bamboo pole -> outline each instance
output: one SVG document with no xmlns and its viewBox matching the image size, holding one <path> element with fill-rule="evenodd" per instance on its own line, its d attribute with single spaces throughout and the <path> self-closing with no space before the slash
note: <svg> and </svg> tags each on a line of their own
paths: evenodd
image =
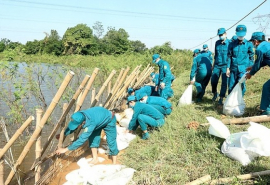
<svg viewBox="0 0 270 185">
<path fill-rule="evenodd" d="M 41 131 L 48 119 L 52 112 L 56 106 L 59 100 L 64 92 L 70 81 L 74 75 L 74 72 L 70 71 L 69 71 L 61 85 L 52 101 L 41 120 L 40 123 L 39 127 L 36 128 L 33 134 L 30 138 L 28 142 L 24 148 L 17 161 L 15 165 L 14 166 L 14 170 L 11 170 L 5 182 L 5 185 L 8 185 L 14 176 L 15 173 L 25 157 Z"/>
<path fill-rule="evenodd" d="M 85 86 L 86 82 L 89 80 L 90 76 L 88 75 L 87 74 L 81 83 L 79 87 L 73 96 L 71 101 L 70 101 L 68 106 L 66 110 L 61 116 L 59 120 L 56 124 L 54 128 L 48 138 L 46 142 L 43 147 L 42 151 L 42 155 L 41 153 L 42 157 L 45 152 L 51 141 L 54 137 L 57 131 L 61 125 L 64 120 L 65 120 L 68 113 L 70 111 L 76 100 Z"/>
<path fill-rule="evenodd" d="M 94 107 L 98 102 L 101 95 L 105 89 L 109 82 L 115 74 L 116 72 L 114 69 L 109 76 L 100 89 L 98 93 L 95 97 L 95 99 L 91 105 L 91 107 Z"/>
<path fill-rule="evenodd" d="M 0 161 L 0 184 L 4 184 L 4 162 L 1 158 Z M 0 150 L 1 152 L 1 148 Z"/>
<path fill-rule="evenodd" d="M 33 115 L 32 117 L 31 115 L 22 125 L 15 133 L 5 146 L 4 146 L 0 152 L 0 160 L 6 152 L 12 145 L 16 140 L 23 132 L 29 125 L 34 119 Z"/>
<path fill-rule="evenodd" d="M 95 88 L 92 89 L 91 98 L 91 102 L 90 103 L 92 104 L 95 98 Z"/>
<path fill-rule="evenodd" d="M 66 124 L 66 119 L 64 119 L 61 125 L 61 129 L 62 128 L 60 132 L 59 138 L 58 147 L 59 148 L 63 147 L 64 135 L 64 133 L 67 123 Z M 68 104 L 66 103 L 64 103 L 63 106 L 63 115 L 68 107 Z"/>
<path fill-rule="evenodd" d="M 36 144 L 36 160 L 40 160 L 41 156 L 42 147 L 41 146 L 41 132 L 40 132 L 37 139 Z M 36 129 L 39 126 L 43 111 L 42 109 L 36 109 Z M 36 170 L 35 177 L 35 183 L 40 179 L 41 167 L 39 164 L 37 167 L 36 165 L 35 172 Z"/>
<path fill-rule="evenodd" d="M 211 180 L 211 176 L 210 175 L 206 175 L 193 181 L 188 183 L 185 184 L 187 185 L 198 185 L 204 183 L 205 183 Z"/>
<path fill-rule="evenodd" d="M 266 122 L 270 121 L 270 115 L 264 115 L 260 116 L 256 116 L 241 118 L 224 119 L 221 120 L 222 123 L 227 124 L 242 124 L 252 122 L 260 123 L 261 122 Z M 211 124 L 209 123 L 206 123 L 202 124 L 199 125 L 203 126 L 207 126 Z"/>
<path fill-rule="evenodd" d="M 95 79 L 99 71 L 99 68 L 95 68 L 92 74 L 90 79 L 87 84 L 83 92 L 82 96 L 78 102 L 76 107 L 75 112 L 79 111 L 80 110 L 85 99 Z"/>
<path fill-rule="evenodd" d="M 123 76 L 124 70 L 124 68 L 122 68 L 117 78 L 113 87 L 112 88 L 111 92 L 110 92 L 112 95 L 118 85 L 122 76 Z"/>
<path fill-rule="evenodd" d="M 123 81 L 127 75 L 129 70 L 130 70 L 129 66 L 125 71 L 122 72 L 122 70 L 121 71 L 118 77 L 116 82 L 110 95 L 108 96 L 106 101 L 105 102 L 104 107 L 107 107 L 109 103 L 117 92 L 117 91 L 121 86 Z M 121 72 L 123 73 L 122 75 Z"/>
<path fill-rule="evenodd" d="M 270 175 L 270 170 L 265 170 L 267 171 L 263 171 L 257 172 L 241 175 L 236 176 L 236 178 L 242 180 L 246 180 L 256 177 L 258 177 L 266 175 Z M 234 180 L 235 179 L 235 175 L 234 177 L 223 178 L 212 180 L 210 184 L 212 185 L 219 184 L 228 183 Z"/>
<path fill-rule="evenodd" d="M 107 91 L 108 95 L 107 95 L 108 97 L 111 92 L 111 88 L 112 82 L 110 81 L 108 85 L 108 93 Z"/>
</svg>

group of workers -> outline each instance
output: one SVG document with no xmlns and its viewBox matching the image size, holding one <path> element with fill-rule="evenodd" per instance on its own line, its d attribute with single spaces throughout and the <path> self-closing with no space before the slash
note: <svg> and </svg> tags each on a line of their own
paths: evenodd
<svg viewBox="0 0 270 185">
<path fill-rule="evenodd" d="M 165 121 L 165 116 L 169 115 L 172 111 L 172 104 L 167 100 L 173 96 L 173 91 L 171 87 L 171 84 L 174 79 L 172 76 L 170 66 L 165 60 L 161 59 L 160 54 L 154 54 L 151 61 L 159 66 L 159 73 L 152 75 L 154 83 L 154 86 L 147 85 L 137 89 L 128 88 L 127 93 L 128 91 L 127 103 L 129 107 L 133 109 L 133 115 L 126 133 L 134 133 L 139 125 L 142 131 L 142 139 L 149 139 L 148 127 L 160 127 L 164 125 Z M 113 165 L 117 163 L 117 155 L 119 153 L 116 140 L 117 135 L 116 126 L 116 119 L 113 112 L 102 107 L 92 107 L 92 108 L 76 112 L 72 114 L 71 119 L 65 132 L 65 136 L 66 136 L 72 133 L 80 126 L 83 130 L 78 139 L 66 148 L 59 148 L 56 150 L 56 154 L 60 154 L 77 149 L 81 146 L 88 140 L 91 150 L 93 158 L 90 162 L 92 164 L 98 164 L 98 149 L 101 139 L 101 131 L 104 129 L 109 150 L 109 155 L 112 156 Z"/>
<path fill-rule="evenodd" d="M 196 102 L 201 102 L 208 84 L 211 78 L 212 91 L 213 95 L 212 101 L 216 101 L 219 96 L 219 104 L 222 104 L 228 87 L 228 95 L 244 74 L 248 80 L 265 65 L 270 66 L 270 43 L 265 40 L 265 34 L 262 32 L 254 32 L 250 40 L 244 39 L 247 29 L 245 25 L 238 25 L 236 28 L 236 35 L 231 39 L 227 39 L 227 34 L 225 28 L 219 28 L 217 34 L 219 37 L 215 44 L 215 48 L 214 59 L 207 45 L 203 45 L 203 50 L 195 49 L 193 53 L 193 63 L 190 75 L 190 83 L 195 85 L 197 90 Z M 159 54 L 154 54 L 151 61 L 159 66 L 159 74 L 153 73 L 151 75 L 154 86 L 147 85 L 137 89 L 128 88 L 128 92 L 127 103 L 129 107 L 133 109 L 133 115 L 128 127 L 127 132 L 134 133 L 139 126 L 142 131 L 142 139 L 147 139 L 150 137 L 148 131 L 150 127 L 154 128 L 163 126 L 165 122 L 165 117 L 171 114 L 172 110 L 172 104 L 167 100 L 173 96 L 173 91 L 171 87 L 174 77 L 171 72 L 169 63 L 161 58 Z M 116 136 L 117 138 L 116 123 L 116 119 L 113 112 L 102 107 L 95 107 L 85 110 L 79 111 L 73 114 L 64 135 L 72 134 L 79 126 L 82 127 L 83 131 L 79 138 L 66 148 L 58 148 L 56 152 L 58 154 L 64 153 L 70 150 L 74 150 L 81 146 L 87 139 L 92 152 L 93 160 L 89 162 L 93 164 L 98 163 L 97 150 L 100 144 L 101 131 L 104 129 L 109 150 L 109 154 L 112 158 L 113 164 L 116 164 L 116 157 L 119 152 L 117 147 Z M 260 108 L 263 115 L 270 115 L 270 79 L 263 86 Z M 221 75 L 221 86 L 220 93 L 217 93 L 217 86 Z M 244 82 L 242 85 L 242 95 L 244 95 L 246 88 Z M 256 55 L 256 59 L 254 63 L 254 52 Z"/>
<path fill-rule="evenodd" d="M 218 104 L 223 105 L 223 101 L 228 88 L 228 95 L 232 91 L 243 75 L 246 75 L 246 79 L 250 79 L 260 68 L 267 65 L 270 66 L 270 43 L 265 40 L 265 34 L 262 32 L 254 32 L 252 35 L 250 40 L 245 39 L 247 29 L 245 25 L 238 25 L 236 28 L 236 34 L 230 39 L 227 38 L 227 34 L 225 28 L 218 28 L 217 34 L 220 38 L 215 42 L 214 63 L 213 60 L 212 54 L 208 49 L 207 44 L 203 45 L 203 50 L 197 49 L 193 50 L 193 62 L 190 74 L 190 83 L 195 85 L 197 91 L 196 102 L 201 102 L 208 84 L 211 78 L 211 83 L 213 96 L 212 100 L 215 101 L 219 96 Z M 263 115 L 270 115 L 270 79 L 263 85 L 260 109 Z M 242 90 L 243 97 L 247 89 L 246 88 L 245 82 L 241 84 Z M 220 94 L 217 91 L 218 82 L 221 75 L 221 85 Z M 254 62 L 254 55 L 256 55 L 256 59 Z"/>
</svg>

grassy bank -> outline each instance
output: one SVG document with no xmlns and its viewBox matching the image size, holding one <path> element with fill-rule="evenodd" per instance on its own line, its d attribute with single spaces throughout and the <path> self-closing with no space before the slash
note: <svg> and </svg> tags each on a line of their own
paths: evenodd
<svg viewBox="0 0 270 185">
<path fill-rule="evenodd" d="M 237 161 L 231 159 L 222 154 L 220 150 L 224 140 L 208 134 L 208 127 L 200 127 L 196 130 L 186 128 L 189 122 L 195 121 L 202 123 L 207 123 L 206 117 L 211 116 L 219 119 L 223 118 L 221 107 L 211 101 L 212 96 L 210 82 L 208 86 L 206 94 L 202 103 L 189 105 L 184 107 L 177 107 L 176 105 L 181 95 L 187 86 L 189 81 L 189 69 L 178 75 L 173 85 L 175 96 L 172 100 L 174 107 L 172 114 L 166 118 L 166 123 L 159 131 L 155 131 L 150 135 L 150 139 L 145 141 L 138 137 L 132 143 L 122 156 L 122 163 L 137 170 L 133 178 L 136 184 L 184 184 L 191 181 L 208 174 L 214 179 L 233 176 L 270 169 L 270 157 L 259 157 L 247 166 L 243 166 Z M 269 79 L 270 68 L 266 69 L 261 69 L 251 80 L 247 81 L 247 91 L 245 97 L 246 107 L 246 111 L 243 117 L 258 115 L 256 108 L 260 104 L 261 89 L 264 82 Z M 269 177 L 264 176 L 251 181 L 242 181 L 235 179 L 231 184 L 268 184 L 270 181 Z M 249 123 L 244 125 L 228 125 L 230 132 L 233 133 L 244 131 L 249 127 Z M 261 123 L 269 128 L 270 123 Z"/>
</svg>

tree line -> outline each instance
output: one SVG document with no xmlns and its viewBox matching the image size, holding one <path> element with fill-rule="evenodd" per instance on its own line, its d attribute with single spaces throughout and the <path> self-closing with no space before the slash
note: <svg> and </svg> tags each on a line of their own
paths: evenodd
<svg viewBox="0 0 270 185">
<path fill-rule="evenodd" d="M 110 55 L 118 55 L 128 53 L 139 53 L 144 54 L 145 52 L 165 54 L 170 54 L 174 51 L 169 41 L 160 46 L 156 46 L 150 49 L 146 48 L 145 44 L 138 40 L 135 41 L 129 40 L 129 34 L 122 28 L 118 29 L 118 30 L 113 27 L 109 27 L 105 35 L 103 26 L 101 22 L 95 22 L 93 27 L 91 28 L 85 24 L 79 24 L 74 27 L 68 28 L 64 34 L 62 38 L 61 38 L 56 30 L 53 30 L 49 33 L 44 32 L 45 34 L 44 39 L 40 40 L 28 41 L 24 44 L 17 42 L 13 42 L 6 38 L 2 38 L 0 41 L 0 52 L 8 51 L 13 50 L 24 53 L 28 55 L 39 54 L 49 54 L 58 56 L 63 55 L 89 55 L 93 56 L 105 54 Z"/>
</svg>

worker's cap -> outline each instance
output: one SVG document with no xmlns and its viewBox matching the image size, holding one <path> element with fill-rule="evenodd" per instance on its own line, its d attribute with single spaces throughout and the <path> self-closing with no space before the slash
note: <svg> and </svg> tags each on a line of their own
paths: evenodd
<svg viewBox="0 0 270 185">
<path fill-rule="evenodd" d="M 192 52 L 195 54 L 200 53 L 200 49 L 196 49 Z"/>
<path fill-rule="evenodd" d="M 245 25 L 238 25 L 236 28 L 236 35 L 240 37 L 242 37 L 246 35 L 247 29 Z"/>
<path fill-rule="evenodd" d="M 230 39 L 232 40 L 236 40 L 237 38 L 237 36 L 235 35 Z"/>
<path fill-rule="evenodd" d="M 147 95 L 146 93 L 138 93 L 137 95 L 136 93 L 136 98 L 137 100 L 141 100 L 144 96 L 148 96 Z"/>
<path fill-rule="evenodd" d="M 128 88 L 127 93 L 128 91 L 129 96 L 134 90 L 133 88 Z"/>
<path fill-rule="evenodd" d="M 207 46 L 209 45 L 205 44 L 203 45 L 203 49 L 205 49 L 209 47 Z"/>
<path fill-rule="evenodd" d="M 265 34 L 262 32 L 254 32 L 251 37 L 250 41 L 256 40 L 260 41 L 264 41 L 265 39 Z"/>
<path fill-rule="evenodd" d="M 72 113 L 71 120 L 68 125 L 69 130 L 74 130 L 82 123 L 86 120 L 84 114 L 80 112 L 75 112 L 73 115 Z"/>
<path fill-rule="evenodd" d="M 221 35 L 225 33 L 226 32 L 225 28 L 219 28 L 217 32 L 217 35 Z"/>
<path fill-rule="evenodd" d="M 150 75 L 150 77 L 153 77 L 155 74 L 153 71 Z"/>
<path fill-rule="evenodd" d="M 152 57 L 152 62 L 155 63 L 157 58 L 160 58 L 160 55 L 158 54 L 154 54 Z"/>
<path fill-rule="evenodd" d="M 131 101 L 136 101 L 136 97 L 132 95 L 133 96 L 128 96 L 127 100 L 127 104 Z"/>
</svg>

